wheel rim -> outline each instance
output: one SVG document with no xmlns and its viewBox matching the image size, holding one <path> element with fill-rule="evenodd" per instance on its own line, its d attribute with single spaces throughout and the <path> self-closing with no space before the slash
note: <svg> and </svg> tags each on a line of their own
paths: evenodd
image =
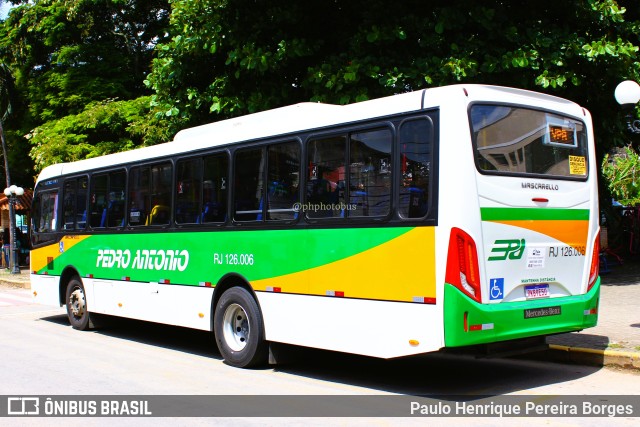
<svg viewBox="0 0 640 427">
<path fill-rule="evenodd" d="M 86 305 L 85 296 L 82 288 L 78 287 L 72 291 L 69 297 L 68 305 L 71 313 L 75 318 L 82 318 L 86 310 Z"/>
<path fill-rule="evenodd" d="M 250 333 L 250 327 L 247 315 L 244 309 L 240 305 L 233 303 L 225 311 L 223 321 L 223 334 L 226 344 L 234 351 L 240 351 L 244 349 L 248 341 Z"/>
</svg>

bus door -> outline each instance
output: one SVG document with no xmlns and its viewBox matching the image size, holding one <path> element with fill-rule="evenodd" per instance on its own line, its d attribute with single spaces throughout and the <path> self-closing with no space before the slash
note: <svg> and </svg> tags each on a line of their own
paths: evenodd
<svg viewBox="0 0 640 427">
<path fill-rule="evenodd" d="M 475 104 L 470 107 L 470 115 L 476 166 L 478 170 L 477 181 L 482 229 L 482 238 L 479 263 L 485 273 L 482 285 L 482 303 L 496 303 L 578 295 L 586 292 L 592 258 L 588 255 L 590 218 L 590 209 L 597 203 L 588 183 L 588 145 L 585 124 L 581 120 L 556 113 L 522 107 L 487 104 Z"/>
</svg>

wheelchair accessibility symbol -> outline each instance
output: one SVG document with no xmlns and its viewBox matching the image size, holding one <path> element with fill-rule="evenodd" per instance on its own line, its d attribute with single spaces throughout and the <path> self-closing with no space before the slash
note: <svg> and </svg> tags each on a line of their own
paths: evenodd
<svg viewBox="0 0 640 427">
<path fill-rule="evenodd" d="M 504 298 L 504 278 L 491 278 L 490 281 L 490 300 L 498 300 Z"/>
</svg>

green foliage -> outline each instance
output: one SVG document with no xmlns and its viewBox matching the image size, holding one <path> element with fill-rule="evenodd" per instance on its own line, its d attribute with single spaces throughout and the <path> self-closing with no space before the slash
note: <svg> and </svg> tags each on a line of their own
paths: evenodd
<svg viewBox="0 0 640 427">
<path fill-rule="evenodd" d="M 616 84 L 625 79 L 640 80 L 639 44 L 640 8 L 629 0 L 574 0 L 559 2 L 484 0 L 394 0 L 307 0 L 299 3 L 288 0 L 171 0 L 169 13 L 169 0 L 40 0 L 32 2 L 23 1 L 0 26 L 0 58 L 12 68 L 20 95 L 16 118 L 8 135 L 15 150 L 26 143 L 20 135 L 31 134 L 32 151 L 37 167 L 164 140 L 185 127 L 303 101 L 315 101 L 344 104 L 427 87 L 456 83 L 486 83 L 544 91 L 571 99 L 587 107 L 594 117 L 599 152 L 626 144 L 617 105 L 612 96 Z M 150 94 L 153 121 L 139 102 Z"/>
<path fill-rule="evenodd" d="M 602 173 L 608 184 L 608 188 L 613 197 L 622 204 L 634 206 L 640 204 L 640 157 L 636 152 L 626 146 L 623 150 L 619 150 L 614 154 L 606 154 L 602 163 Z"/>
<path fill-rule="evenodd" d="M 589 108 L 596 117 L 601 145 L 622 144 L 622 134 L 605 133 L 618 119 L 612 94 L 616 84 L 623 78 L 638 78 L 638 24 L 634 21 L 625 21 L 626 9 L 614 0 L 596 0 L 547 3 L 529 0 L 521 2 L 452 0 L 440 1 L 397 0 L 392 4 L 378 0 L 309 0 L 304 2 L 235 0 L 173 0 L 169 41 L 159 44 L 152 72 L 144 82 L 155 92 L 151 101 L 159 116 L 175 129 L 302 101 L 317 101 L 343 104 L 428 87 L 462 82 L 497 84 L 545 91 L 577 101 Z"/>
<path fill-rule="evenodd" d="M 14 83 L 11 71 L 4 63 L 0 62 L 0 122 L 5 122 L 13 110 L 12 101 L 14 89 Z"/>
<path fill-rule="evenodd" d="M 24 154 L 30 150 L 29 142 L 23 135 L 30 135 L 35 146 L 32 151 L 37 170 L 48 164 L 129 148 L 135 145 L 166 138 L 166 133 L 160 132 L 156 122 L 148 125 L 152 134 L 144 136 L 132 134 L 134 127 L 138 133 L 143 131 L 142 122 L 127 118 L 125 100 L 115 104 L 111 99 L 130 100 L 136 111 L 142 108 L 138 105 L 143 95 L 150 95 L 143 82 L 148 71 L 156 44 L 165 36 L 169 15 L 168 0 L 40 0 L 35 2 L 15 1 L 22 4 L 13 9 L 6 20 L 0 23 L 0 59 L 10 66 L 16 79 L 17 97 L 14 101 L 15 112 L 7 130 L 10 153 L 21 160 L 17 168 L 23 172 L 22 182 L 31 181 L 34 166 Z M 91 122 L 90 112 L 97 114 L 115 114 L 110 118 L 104 118 L 112 127 L 98 126 L 104 133 L 95 132 L 77 122 L 81 117 Z M 47 140 L 51 147 L 40 146 Z"/>
<path fill-rule="evenodd" d="M 37 124 L 80 112 L 89 103 L 115 97 L 131 99 L 141 95 L 144 88 L 142 83 L 153 54 L 156 41 L 163 33 L 168 20 L 168 0 L 133 1 L 129 0 L 41 0 L 15 8 L 0 28 L 0 51 L 15 71 L 17 83 L 27 101 L 27 107 L 32 123 Z"/>
<path fill-rule="evenodd" d="M 149 111 L 150 96 L 128 101 L 107 100 L 90 104 L 79 114 L 67 116 L 59 120 L 48 122 L 34 129 L 26 137 L 32 145 L 30 156 L 34 159 L 36 172 L 50 164 L 84 159 L 127 150 L 137 147 L 166 141 L 169 137 L 157 124 Z"/>
</svg>

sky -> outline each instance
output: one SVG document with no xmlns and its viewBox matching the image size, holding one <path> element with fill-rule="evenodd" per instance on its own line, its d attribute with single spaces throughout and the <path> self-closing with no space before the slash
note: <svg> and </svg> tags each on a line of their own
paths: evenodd
<svg viewBox="0 0 640 427">
<path fill-rule="evenodd" d="M 0 6 L 0 19 L 5 19 L 7 16 L 8 12 L 13 5 L 9 3 L 3 2 Z"/>
</svg>

